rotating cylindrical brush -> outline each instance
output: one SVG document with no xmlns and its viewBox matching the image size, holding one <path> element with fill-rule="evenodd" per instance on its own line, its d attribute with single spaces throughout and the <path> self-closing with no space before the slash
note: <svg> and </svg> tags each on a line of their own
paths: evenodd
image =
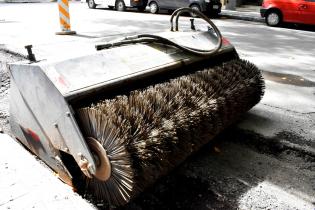
<svg viewBox="0 0 315 210">
<path fill-rule="evenodd" d="M 246 61 L 235 59 L 214 67 L 201 70 L 142 89 L 132 91 L 127 95 L 118 96 L 114 98 L 101 101 L 88 107 L 80 108 L 77 112 L 86 137 L 94 138 L 103 146 L 110 162 L 111 168 L 110 176 L 105 182 L 95 178 L 91 179 L 86 177 L 83 178 L 87 190 L 98 198 L 106 200 L 113 205 L 123 205 L 160 177 L 165 174 L 210 140 L 227 126 L 235 121 L 239 115 L 247 111 L 257 103 L 263 95 L 264 83 L 260 71 L 252 64 Z"/>
</svg>

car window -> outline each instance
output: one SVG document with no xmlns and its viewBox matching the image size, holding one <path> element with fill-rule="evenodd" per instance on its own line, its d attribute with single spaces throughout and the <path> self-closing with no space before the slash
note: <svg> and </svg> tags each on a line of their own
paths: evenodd
<svg viewBox="0 0 315 210">
<path fill-rule="evenodd" d="M 315 0 L 305 0 L 303 1 L 310 2 L 314 2 L 315 4 Z"/>
</svg>

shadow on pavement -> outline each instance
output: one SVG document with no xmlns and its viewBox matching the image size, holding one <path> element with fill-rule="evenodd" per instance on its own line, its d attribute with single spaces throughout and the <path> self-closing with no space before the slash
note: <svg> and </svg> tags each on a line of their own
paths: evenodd
<svg viewBox="0 0 315 210">
<path fill-rule="evenodd" d="M 175 10 L 166 10 L 164 9 L 159 11 L 159 12 L 155 14 L 149 13 L 151 12 L 147 9 L 146 11 L 142 12 L 139 11 L 135 8 L 128 8 L 125 12 L 136 13 L 145 14 L 166 16 L 170 16 Z M 205 14 L 212 19 L 220 19 L 220 16 L 216 15 L 215 15 Z M 114 9 L 104 8 L 96 8 L 98 9 L 108 11 L 115 11 Z M 188 13 L 183 13 L 182 15 L 187 17 L 191 17 L 192 16 Z"/>
<path fill-rule="evenodd" d="M 315 32 L 315 25 L 310 25 L 300 24 L 288 23 L 284 23 L 281 27 L 289 29 L 300 30 L 312 32 Z"/>
<path fill-rule="evenodd" d="M 135 8 L 129 8 L 125 11 L 122 12 L 126 12 L 136 13 L 147 14 L 153 14 L 151 13 L 147 10 L 143 12 L 139 11 Z M 159 11 L 159 13 L 153 15 L 169 15 L 174 11 L 168 10 L 163 10 Z M 102 8 L 97 8 L 97 9 L 109 11 L 113 11 L 120 12 L 115 10 L 116 9 Z"/>
</svg>

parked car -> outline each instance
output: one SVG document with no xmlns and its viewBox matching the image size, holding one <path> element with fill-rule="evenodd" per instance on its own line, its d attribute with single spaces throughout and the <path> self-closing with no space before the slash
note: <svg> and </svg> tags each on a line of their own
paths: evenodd
<svg viewBox="0 0 315 210">
<path fill-rule="evenodd" d="M 161 10 L 165 9 L 166 10 L 175 10 L 182 7 L 189 7 L 196 10 L 200 11 L 206 14 L 212 15 L 216 15 L 221 12 L 221 9 L 222 5 L 220 1 L 221 0 L 149 0 L 148 4 L 150 8 L 150 12 L 153 13 L 158 13 L 160 9 Z"/>
<path fill-rule="evenodd" d="M 287 22 L 307 24 L 315 24 L 315 0 L 264 0 L 262 4 L 262 8 L 260 10 L 261 16 L 265 18 L 267 25 L 272 26 L 278 26 L 283 22 Z"/>
<path fill-rule="evenodd" d="M 88 4 L 89 8 L 93 9 L 97 6 L 107 7 L 111 9 L 115 9 L 114 8 L 118 11 L 125 11 L 127 7 L 132 8 L 136 8 L 140 11 L 144 11 L 146 8 L 148 1 L 149 0 L 86 0 L 87 4 Z"/>
</svg>

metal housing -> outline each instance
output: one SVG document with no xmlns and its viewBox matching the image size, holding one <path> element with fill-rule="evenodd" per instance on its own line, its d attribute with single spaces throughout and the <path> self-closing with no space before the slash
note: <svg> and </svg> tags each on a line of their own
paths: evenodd
<svg viewBox="0 0 315 210">
<path fill-rule="evenodd" d="M 75 118 L 75 114 L 72 108 L 79 99 L 113 87 L 117 88 L 122 87 L 130 82 L 152 77 L 163 72 L 171 71 L 202 60 L 215 59 L 217 55 L 236 51 L 225 39 L 221 48 L 212 58 L 192 55 L 169 46 L 156 44 L 140 44 L 128 45 L 96 52 L 90 55 L 59 61 L 41 61 L 33 63 L 25 62 L 10 64 L 11 85 L 10 100 L 10 122 L 13 135 L 55 171 L 59 174 L 60 178 L 67 183 L 71 184 L 71 176 L 60 155 L 60 151 L 70 154 L 79 166 L 83 161 L 88 161 L 88 168 L 81 171 L 88 170 L 89 174 L 94 175 L 96 167 L 95 162 L 82 133 Z M 164 33 L 163 36 L 170 38 L 178 43 L 203 49 L 212 49 L 217 41 L 213 33 L 209 32 L 178 32 Z"/>
</svg>

